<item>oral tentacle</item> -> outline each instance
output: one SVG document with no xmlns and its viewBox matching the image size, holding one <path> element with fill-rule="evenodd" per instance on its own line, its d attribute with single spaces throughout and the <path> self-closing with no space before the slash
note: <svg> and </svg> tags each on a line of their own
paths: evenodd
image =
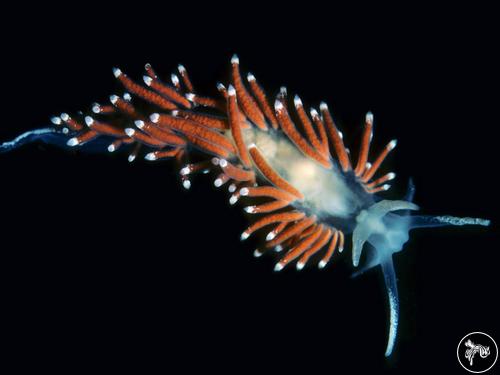
<svg viewBox="0 0 500 375">
<path fill-rule="evenodd" d="M 490 226 L 490 220 L 486 219 L 479 218 L 463 217 L 456 217 L 447 215 L 439 216 L 421 216 L 412 216 L 410 228 L 412 229 L 423 228 L 427 228 L 447 226 L 460 226 L 469 225 Z"/>
<path fill-rule="evenodd" d="M 391 257 L 390 257 L 381 263 L 383 272 L 386 289 L 388 294 L 388 298 L 390 311 L 389 332 L 388 336 L 388 340 L 385 353 L 385 356 L 388 357 L 392 354 L 397 335 L 399 316 L 399 301 L 396 276 L 394 267 L 393 262 Z"/>
</svg>

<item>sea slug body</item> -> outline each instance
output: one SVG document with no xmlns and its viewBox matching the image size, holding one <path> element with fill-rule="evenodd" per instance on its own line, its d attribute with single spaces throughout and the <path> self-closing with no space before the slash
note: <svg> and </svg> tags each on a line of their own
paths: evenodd
<svg viewBox="0 0 500 375">
<path fill-rule="evenodd" d="M 252 72 L 243 78 L 240 71 L 240 60 L 235 54 L 231 60 L 231 81 L 226 85 L 217 83 L 218 97 L 205 96 L 197 91 L 183 64 L 170 77 L 171 83 L 162 81 L 149 63 L 145 67 L 145 73 L 140 83 L 135 82 L 120 69 L 114 67 L 113 74 L 125 89 L 121 95 L 111 94 L 109 104 L 93 103 L 87 113 L 71 115 L 64 113 L 51 118 L 52 126 L 28 132 L 0 145 L 0 152 L 6 152 L 31 142 L 39 141 L 69 148 L 84 148 L 93 144 L 105 144 L 103 152 L 127 152 L 130 163 L 141 157 L 150 162 L 173 159 L 178 163 L 180 179 L 184 188 L 190 189 L 192 176 L 197 173 L 210 173 L 214 175 L 214 186 L 229 190 L 229 204 L 241 203 L 245 212 L 249 214 L 252 223 L 241 234 L 242 241 L 255 234 L 262 234 L 263 240 L 253 254 L 257 257 L 270 253 L 277 254 L 279 260 L 274 266 L 274 271 L 281 271 L 293 264 L 298 271 L 312 265 L 324 270 L 343 250 L 350 234 L 352 239 L 351 254 L 354 268 L 363 265 L 354 275 L 380 265 L 384 275 L 390 310 L 389 332 L 385 355 L 390 357 L 396 341 L 399 316 L 399 299 L 392 255 L 402 250 L 411 229 L 449 225 L 490 225 L 486 219 L 412 215 L 419 207 L 413 203 L 414 187 L 410 181 L 407 195 L 399 200 L 390 200 L 382 198 L 397 175 L 392 172 L 379 176 L 380 166 L 396 147 L 396 140 L 389 140 L 381 150 L 371 150 L 375 117 L 370 111 L 365 116 L 359 150 L 348 150 L 327 104 L 322 101 L 318 109 L 306 108 L 299 96 L 289 97 L 287 88 L 281 88 L 274 100 L 270 100 Z M 370 257 L 362 258 L 363 249 L 370 247 Z M 188 156 L 197 158 L 195 162 L 187 162 Z"/>
</svg>

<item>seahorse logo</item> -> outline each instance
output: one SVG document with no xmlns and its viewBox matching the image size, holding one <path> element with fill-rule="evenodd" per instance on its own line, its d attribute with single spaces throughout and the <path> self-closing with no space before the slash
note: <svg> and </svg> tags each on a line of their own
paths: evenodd
<svg viewBox="0 0 500 375">
<path fill-rule="evenodd" d="M 461 339 L 457 348 L 457 358 L 462 367 L 466 370 L 473 373 L 483 373 L 491 369 L 496 363 L 498 356 L 498 348 L 492 337 L 487 334 L 480 332 L 471 332 Z"/>
<path fill-rule="evenodd" d="M 471 367 L 473 364 L 473 360 L 476 353 L 479 353 L 481 358 L 485 358 L 489 356 L 490 355 L 490 351 L 489 347 L 486 347 L 478 344 L 478 345 L 474 344 L 470 339 L 466 341 L 464 345 L 469 348 L 465 351 L 465 356 L 470 363 Z"/>
</svg>

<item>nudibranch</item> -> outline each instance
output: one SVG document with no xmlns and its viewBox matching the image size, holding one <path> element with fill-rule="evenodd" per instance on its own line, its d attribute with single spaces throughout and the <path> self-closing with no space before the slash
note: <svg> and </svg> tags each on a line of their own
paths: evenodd
<svg viewBox="0 0 500 375">
<path fill-rule="evenodd" d="M 61 114 L 52 118 L 50 127 L 30 131 L 0 145 L 0 152 L 6 152 L 27 143 L 38 141 L 70 148 L 81 147 L 113 152 L 127 150 L 130 163 L 140 156 L 149 161 L 157 161 L 172 158 L 178 162 L 182 185 L 189 190 L 192 177 L 196 173 L 213 173 L 216 187 L 225 186 L 230 194 L 229 204 L 242 202 L 245 210 L 253 219 L 250 226 L 241 233 L 242 241 L 257 233 L 264 234 L 259 248 L 253 253 L 256 257 L 270 253 L 277 254 L 278 260 L 273 269 L 278 272 L 293 263 L 298 271 L 314 263 L 321 269 L 326 267 L 334 255 L 343 251 L 347 235 L 352 234 L 352 261 L 354 268 L 359 266 L 363 249 L 369 248 L 362 267 L 354 276 L 380 264 L 384 277 L 390 309 L 389 335 L 385 355 L 390 356 L 393 351 L 397 333 L 399 309 L 397 285 L 392 255 L 402 250 L 411 229 L 450 225 L 490 225 L 487 219 L 411 215 L 419 207 L 413 202 L 414 188 L 410 180 L 407 195 L 398 201 L 385 199 L 379 196 L 390 188 L 388 182 L 396 178 L 393 172 L 377 177 L 380 166 L 396 145 L 396 140 L 390 140 L 383 149 L 373 154 L 370 148 L 373 134 L 374 116 L 370 112 L 366 114 L 359 151 L 353 154 L 349 151 L 326 103 L 321 103 L 318 110 L 311 108 L 307 111 L 299 96 L 289 99 L 286 88 L 281 88 L 272 105 L 253 74 L 248 73 L 245 83 L 240 71 L 239 60 L 236 55 L 231 58 L 231 78 L 229 84 L 217 83 L 218 97 L 201 95 L 194 87 L 186 69 L 180 64 L 170 83 L 160 80 L 150 64 L 146 65 L 142 84 L 135 82 L 117 67 L 112 70 L 114 75 L 124 88 L 122 96 L 111 95 L 109 104 L 93 104 L 87 113 Z"/>
</svg>

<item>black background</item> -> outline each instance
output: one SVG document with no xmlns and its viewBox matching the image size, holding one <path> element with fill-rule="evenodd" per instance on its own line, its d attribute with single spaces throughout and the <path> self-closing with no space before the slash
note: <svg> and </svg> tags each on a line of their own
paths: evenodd
<svg viewBox="0 0 500 375">
<path fill-rule="evenodd" d="M 327 100 L 348 141 L 356 147 L 364 115 L 370 109 L 376 116 L 374 147 L 381 148 L 389 139 L 398 138 L 398 147 L 384 167 L 399 174 L 389 198 L 400 198 L 411 175 L 417 187 L 416 201 L 424 213 L 491 218 L 494 224 L 488 229 L 478 227 L 425 230 L 413 233 L 404 251 L 395 257 L 401 300 L 401 322 L 396 351 L 391 361 L 384 358 L 388 313 L 381 275 L 375 270 L 358 279 L 350 280 L 349 249 L 326 270 L 272 272 L 274 260 L 252 258 L 255 242 L 241 243 L 238 236 L 248 223 L 240 208 L 229 207 L 226 192 L 216 190 L 207 176 L 196 178 L 189 193 L 181 187 L 172 164 L 139 162 L 129 165 L 125 155 L 86 155 L 66 152 L 44 146 L 31 146 L 0 157 L 2 209 L 3 340 L 21 370 L 25 365 L 73 371 L 78 369 L 182 372 L 224 370 L 239 373 L 246 370 L 286 372 L 301 369 L 310 373 L 378 371 L 400 373 L 430 371 L 464 373 L 456 359 L 456 345 L 467 332 L 483 331 L 500 340 L 498 300 L 498 137 L 498 25 L 489 8 L 398 6 L 380 8 L 326 9 L 326 5 L 307 3 L 280 5 L 245 3 L 220 6 L 179 1 L 174 4 L 74 4 L 70 6 L 17 6 L 3 15 L 13 23 L 2 23 L 3 105 L 0 140 L 10 139 L 25 130 L 48 125 L 50 115 L 87 109 L 93 101 L 106 102 L 108 95 L 120 91 L 110 71 L 114 65 L 139 79 L 146 61 L 167 77 L 180 61 L 186 66 L 199 90 L 214 94 L 216 80 L 227 81 L 231 54 L 238 53 L 243 71 L 252 71 L 271 94 L 284 84 L 311 106 Z"/>
</svg>

